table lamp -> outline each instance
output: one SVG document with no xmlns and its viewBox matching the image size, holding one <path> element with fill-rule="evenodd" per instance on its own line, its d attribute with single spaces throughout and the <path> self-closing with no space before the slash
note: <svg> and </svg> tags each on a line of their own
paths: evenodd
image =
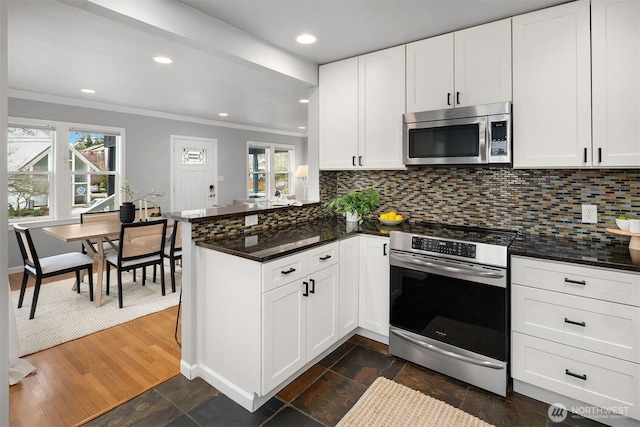
<svg viewBox="0 0 640 427">
<path fill-rule="evenodd" d="M 303 189 L 303 200 L 307 200 L 307 191 L 308 169 L 308 165 L 299 165 L 295 173 L 295 177 L 300 179 L 302 183 Z"/>
</svg>

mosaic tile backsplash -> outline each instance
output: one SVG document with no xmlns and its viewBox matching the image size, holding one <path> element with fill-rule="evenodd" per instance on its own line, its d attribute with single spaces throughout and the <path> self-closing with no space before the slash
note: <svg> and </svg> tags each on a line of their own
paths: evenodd
<svg viewBox="0 0 640 427">
<path fill-rule="evenodd" d="M 321 202 L 325 202 L 352 189 L 373 188 L 380 192 L 382 204 L 377 214 L 394 209 L 407 217 L 410 222 L 426 221 L 453 224 L 516 230 L 534 234 L 609 241 L 620 238 L 606 232 L 606 227 L 615 227 L 615 217 L 622 213 L 640 217 L 640 170 L 517 170 L 509 168 L 416 168 L 403 171 L 321 171 L 320 176 L 320 190 Z M 597 204 L 598 224 L 581 224 L 582 204 Z"/>
</svg>

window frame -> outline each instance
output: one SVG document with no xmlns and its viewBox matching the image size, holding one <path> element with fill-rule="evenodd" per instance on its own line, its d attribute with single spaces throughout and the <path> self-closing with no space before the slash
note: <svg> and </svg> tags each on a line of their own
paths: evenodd
<svg viewBox="0 0 640 427">
<path fill-rule="evenodd" d="M 247 160 L 250 148 L 264 148 L 268 150 L 267 165 L 265 173 L 266 179 L 265 198 L 270 199 L 275 198 L 275 173 L 275 154 L 276 150 L 286 150 L 290 152 L 289 159 L 288 172 L 289 176 L 288 195 L 295 195 L 295 189 L 294 169 L 295 159 L 295 146 L 291 144 L 272 143 L 253 141 L 247 141 L 245 153 Z M 251 172 L 245 169 L 245 189 L 247 198 L 252 198 L 249 194 L 249 185 Z"/>
<path fill-rule="evenodd" d="M 74 175 L 85 175 L 98 174 L 111 175 L 111 173 L 91 173 L 71 170 L 69 164 L 69 134 L 74 132 L 102 134 L 119 136 L 119 140 L 116 149 L 116 169 L 114 174 L 115 188 L 114 204 L 118 207 L 121 203 L 121 194 L 120 187 L 126 178 L 125 145 L 126 137 L 124 128 L 91 124 L 27 118 L 8 116 L 7 127 L 44 128 L 53 130 L 53 143 L 51 148 L 50 159 L 52 163 L 48 172 L 50 183 L 49 206 L 49 215 L 35 218 L 27 217 L 8 219 L 9 224 L 16 223 L 57 223 L 79 218 L 81 213 L 73 213 L 74 206 L 73 196 L 68 190 L 73 184 Z M 7 176 L 15 173 L 7 170 Z"/>
</svg>

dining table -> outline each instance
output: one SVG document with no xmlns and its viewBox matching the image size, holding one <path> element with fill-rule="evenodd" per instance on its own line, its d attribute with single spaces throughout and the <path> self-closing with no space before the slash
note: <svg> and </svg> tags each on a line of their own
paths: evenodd
<svg viewBox="0 0 640 427">
<path fill-rule="evenodd" d="M 85 247 L 87 251 L 97 264 L 97 274 L 95 300 L 96 307 L 100 307 L 102 300 L 102 290 L 105 262 L 104 243 L 107 243 L 116 250 L 118 249 L 113 240 L 118 238 L 121 230 L 121 223 L 118 221 L 102 221 L 100 222 L 93 222 L 43 227 L 42 231 L 65 242 L 86 241 Z"/>
</svg>

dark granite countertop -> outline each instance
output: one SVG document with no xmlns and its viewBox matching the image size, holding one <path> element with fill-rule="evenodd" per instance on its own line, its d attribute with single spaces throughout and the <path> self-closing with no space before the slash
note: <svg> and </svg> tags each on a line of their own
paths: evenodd
<svg viewBox="0 0 640 427">
<path fill-rule="evenodd" d="M 391 231 L 402 231 L 423 234 L 423 229 L 421 225 L 406 222 L 396 226 L 386 226 L 375 220 L 364 221 L 356 230 L 348 232 L 346 223 L 343 217 L 337 216 L 331 219 L 319 220 L 293 226 L 266 230 L 259 233 L 241 234 L 233 237 L 196 243 L 199 246 L 227 253 L 260 262 L 265 262 L 317 246 L 347 238 L 359 233 L 380 236 L 389 236 Z M 628 249 L 628 238 L 615 238 L 611 242 L 579 240 L 567 238 L 519 233 L 509 250 L 510 254 L 550 260 L 574 263 L 592 266 L 640 272 L 640 265 L 632 262 Z"/>
<path fill-rule="evenodd" d="M 590 266 L 609 268 L 640 272 L 640 264 L 634 264 L 631 259 L 628 248 L 629 238 L 617 238 L 610 242 L 583 240 L 538 235 L 520 234 L 509 249 L 510 254 L 550 260 L 575 263 Z"/>
<path fill-rule="evenodd" d="M 203 247 L 227 253 L 260 262 L 265 262 L 303 250 L 351 237 L 360 233 L 381 236 L 388 236 L 391 230 L 403 230 L 402 226 L 387 227 L 376 221 L 366 221 L 352 231 L 348 231 L 346 221 L 341 217 L 314 221 L 289 227 L 282 227 L 274 229 L 269 229 L 259 233 L 242 234 L 229 238 L 198 242 L 197 245 Z"/>
</svg>

